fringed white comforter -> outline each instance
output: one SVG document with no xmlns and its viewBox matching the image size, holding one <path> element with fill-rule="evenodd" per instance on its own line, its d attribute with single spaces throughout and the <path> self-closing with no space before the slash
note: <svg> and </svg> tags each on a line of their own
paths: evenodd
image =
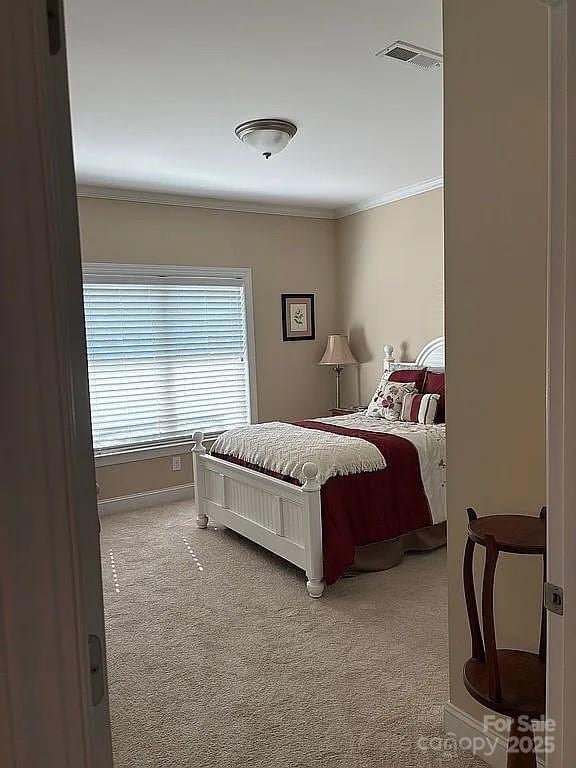
<svg viewBox="0 0 576 768">
<path fill-rule="evenodd" d="M 229 430 L 218 438 L 211 449 L 212 453 L 228 455 L 277 473 L 297 479 L 302 484 L 305 480 L 301 469 L 306 462 L 315 462 L 319 471 L 318 479 L 321 485 L 335 475 L 346 475 L 381 470 L 386 467 L 386 462 L 377 447 L 360 438 L 339 435 L 280 422 L 270 422 L 265 424 L 250 425 Z"/>
</svg>

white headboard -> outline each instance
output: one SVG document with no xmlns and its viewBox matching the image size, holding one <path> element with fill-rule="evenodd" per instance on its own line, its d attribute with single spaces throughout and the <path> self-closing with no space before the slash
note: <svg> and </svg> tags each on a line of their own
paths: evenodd
<svg viewBox="0 0 576 768">
<path fill-rule="evenodd" d="M 421 351 L 414 362 L 397 362 L 394 356 L 394 347 L 390 345 L 384 346 L 384 371 L 390 371 L 405 368 L 410 368 L 415 366 L 422 367 L 427 367 L 436 370 L 444 370 L 445 364 L 445 341 L 444 337 L 440 337 L 428 343 Z"/>
</svg>

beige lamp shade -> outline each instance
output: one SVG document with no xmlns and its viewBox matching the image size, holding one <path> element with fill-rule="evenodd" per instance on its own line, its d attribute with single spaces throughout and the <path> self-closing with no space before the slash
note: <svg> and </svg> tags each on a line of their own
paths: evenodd
<svg viewBox="0 0 576 768">
<path fill-rule="evenodd" d="M 343 334 L 330 334 L 328 338 L 326 349 L 322 358 L 319 362 L 320 365 L 340 366 L 352 364 L 358 364 L 350 349 L 347 336 Z"/>
</svg>

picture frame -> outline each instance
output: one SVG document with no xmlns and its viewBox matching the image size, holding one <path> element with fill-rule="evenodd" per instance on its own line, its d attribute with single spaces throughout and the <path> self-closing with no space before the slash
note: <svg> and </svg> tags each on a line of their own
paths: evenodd
<svg viewBox="0 0 576 768">
<path fill-rule="evenodd" d="M 315 340 L 315 294 L 294 293 L 294 294 L 281 294 L 282 314 L 282 323 L 283 341 L 292 341 Z"/>
</svg>

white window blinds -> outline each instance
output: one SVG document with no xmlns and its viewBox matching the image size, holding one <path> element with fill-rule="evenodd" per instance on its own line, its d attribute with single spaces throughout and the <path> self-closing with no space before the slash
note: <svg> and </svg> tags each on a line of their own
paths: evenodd
<svg viewBox="0 0 576 768">
<path fill-rule="evenodd" d="M 96 450 L 133 447 L 185 439 L 198 429 L 212 433 L 250 422 L 249 372 L 244 282 L 240 279 L 187 278 L 98 275 L 89 272 L 85 274 L 84 294 L 93 441 Z"/>
</svg>

